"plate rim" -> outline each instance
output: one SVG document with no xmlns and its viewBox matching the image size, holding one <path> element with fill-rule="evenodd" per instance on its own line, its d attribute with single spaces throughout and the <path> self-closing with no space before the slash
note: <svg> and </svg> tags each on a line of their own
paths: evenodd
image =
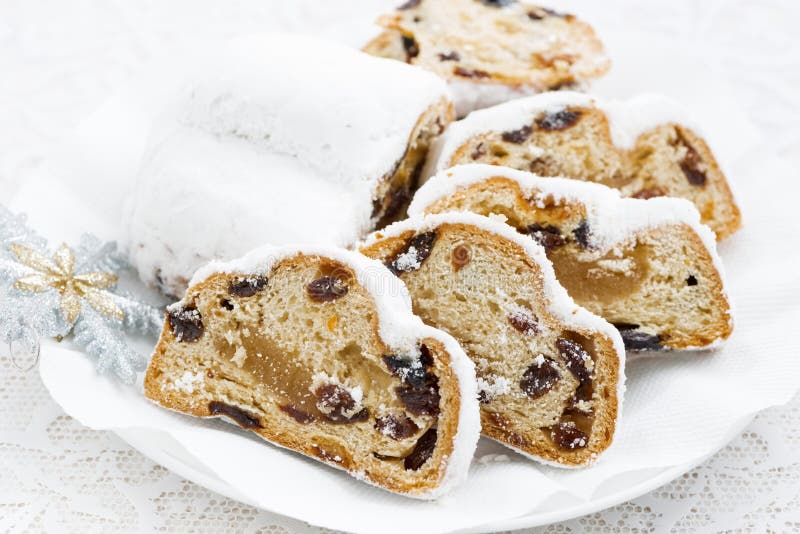
<svg viewBox="0 0 800 534">
<path fill-rule="evenodd" d="M 665 467 L 658 473 L 632 486 L 598 498 L 591 497 L 584 502 L 549 512 L 528 514 L 508 519 L 478 525 L 454 531 L 462 533 L 478 533 L 515 530 L 543 526 L 573 519 L 601 511 L 641 496 L 678 478 L 714 456 L 740 434 L 758 416 L 758 412 L 746 415 L 735 424 L 731 425 L 723 440 L 707 454 L 686 463 Z M 182 461 L 162 447 L 155 446 L 146 438 L 150 432 L 142 432 L 143 429 L 110 429 L 119 438 L 155 463 L 188 480 L 225 497 L 244 503 L 262 511 L 318 528 L 332 528 L 324 525 L 313 524 L 301 518 L 291 516 L 265 508 L 237 492 L 231 485 L 218 477 L 208 475 L 197 470 L 187 463 Z"/>
</svg>

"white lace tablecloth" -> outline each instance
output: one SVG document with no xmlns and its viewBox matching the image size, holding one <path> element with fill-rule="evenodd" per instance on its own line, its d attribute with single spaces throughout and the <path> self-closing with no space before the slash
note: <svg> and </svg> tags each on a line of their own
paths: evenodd
<svg viewBox="0 0 800 534">
<path fill-rule="evenodd" d="M 215 38 L 261 29 L 302 11 L 311 25 L 323 29 L 327 14 L 341 3 L 325 1 L 205 0 L 84 0 L 69 2 L 54 0 L 3 0 L 0 4 L 0 202 L 27 178 L 42 170 L 46 154 L 90 112 L 165 48 L 200 38 Z M 24 373 L 12 366 L 7 349 L 0 347 L 0 531 L 95 532 L 99 531 L 314 532 L 318 529 L 232 501 L 184 480 L 148 460 L 111 433 L 89 430 L 64 414 L 50 398 L 36 371 Z M 764 152 L 764 172 L 779 172 L 786 176 L 787 191 L 764 192 L 774 194 L 798 192 L 800 157 L 800 1 L 727 0 L 607 1 L 607 23 L 660 33 L 695 48 L 719 76 L 730 82 L 736 99 L 756 125 L 773 140 Z M 705 464 L 651 493 L 608 510 L 533 531 L 554 532 L 750 531 L 755 532 L 800 531 L 800 399 L 798 395 L 789 405 L 762 412 L 743 433 Z"/>
</svg>

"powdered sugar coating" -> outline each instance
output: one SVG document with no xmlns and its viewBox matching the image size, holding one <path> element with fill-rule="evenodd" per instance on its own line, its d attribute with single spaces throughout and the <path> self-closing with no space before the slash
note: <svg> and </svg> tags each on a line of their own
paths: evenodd
<svg viewBox="0 0 800 534">
<path fill-rule="evenodd" d="M 623 341 L 617 329 L 600 317 L 577 305 L 557 280 L 551 262 L 547 259 L 544 248 L 528 236 L 522 235 L 510 226 L 494 218 L 483 216 L 468 212 L 448 212 L 448 213 L 424 215 L 420 213 L 416 213 L 405 220 L 393 224 L 368 236 L 360 246 L 369 246 L 380 240 L 399 236 L 408 231 L 419 232 L 431 231 L 445 224 L 461 224 L 473 226 L 496 235 L 517 245 L 539 266 L 542 277 L 542 285 L 548 311 L 569 328 L 594 331 L 606 336 L 612 343 L 619 361 L 617 390 L 618 408 L 616 419 L 621 414 L 625 385 L 625 351 Z M 532 457 L 549 465 L 563 466 L 557 463 L 548 462 Z"/>
<path fill-rule="evenodd" d="M 194 269 L 213 258 L 233 258 L 263 243 L 282 244 L 313 241 L 338 245 L 349 245 L 369 229 L 375 187 L 403 156 L 416 123 L 426 110 L 449 96 L 445 82 L 428 72 L 394 61 L 374 57 L 341 45 L 310 37 L 282 34 L 264 34 L 235 39 L 203 64 L 203 68 L 189 74 L 183 89 L 171 99 L 158 121 L 154 124 L 128 211 L 128 242 L 131 258 L 144 280 L 179 295 Z"/>
<path fill-rule="evenodd" d="M 659 197 L 648 199 L 625 198 L 615 189 L 599 184 L 557 177 L 540 177 L 535 174 L 506 167 L 482 164 L 465 164 L 444 170 L 429 179 L 417 192 L 408 210 L 410 216 L 423 214 L 428 206 L 469 186 L 496 177 L 505 178 L 517 182 L 523 192 L 551 198 L 555 200 L 585 205 L 587 221 L 592 229 L 591 242 L 599 252 L 605 252 L 639 232 L 666 225 L 682 223 L 690 227 L 700 238 L 724 281 L 724 268 L 717 252 L 715 235 L 709 227 L 701 223 L 699 213 L 692 203 L 684 199 L 668 197 Z"/>
<path fill-rule="evenodd" d="M 456 78 L 448 79 L 448 86 L 451 93 L 457 117 L 463 117 L 474 111 L 496 105 L 505 102 L 539 93 L 540 89 L 530 86 L 510 86 L 505 84 L 471 81 Z"/>
<path fill-rule="evenodd" d="M 544 112 L 555 112 L 571 106 L 595 108 L 607 114 L 613 143 L 621 149 L 630 149 L 641 134 L 663 124 L 676 123 L 688 127 L 711 144 L 688 110 L 669 98 L 656 94 L 642 94 L 627 100 L 606 100 L 599 97 L 572 91 L 555 91 L 518 99 L 474 112 L 465 118 L 452 124 L 434 144 L 422 175 L 423 180 L 450 166 L 453 153 L 473 136 L 493 132 L 512 131 L 531 124 L 536 116 Z"/>
<path fill-rule="evenodd" d="M 352 269 L 359 283 L 371 296 L 377 311 L 380 337 L 396 354 L 416 359 L 420 358 L 418 343 L 421 338 L 432 338 L 442 343 L 450 356 L 450 367 L 457 379 L 460 396 L 457 431 L 453 443 L 453 451 L 446 460 L 445 472 L 441 484 L 428 492 L 410 496 L 423 499 L 434 499 L 446 493 L 465 480 L 480 434 L 480 417 L 477 396 L 477 384 L 474 365 L 454 338 L 448 334 L 425 324 L 412 312 L 410 295 L 404 283 L 390 272 L 384 265 L 357 252 L 331 246 L 293 246 L 279 247 L 268 245 L 256 249 L 238 259 L 226 262 L 214 261 L 200 268 L 191 279 L 190 287 L 200 283 L 216 273 L 269 276 L 272 269 L 278 262 L 301 254 L 328 258 L 346 265 Z"/>
</svg>

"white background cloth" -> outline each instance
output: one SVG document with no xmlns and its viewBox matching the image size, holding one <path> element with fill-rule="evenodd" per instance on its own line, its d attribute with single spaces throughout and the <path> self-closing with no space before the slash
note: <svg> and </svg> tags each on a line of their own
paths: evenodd
<svg viewBox="0 0 800 534">
<path fill-rule="evenodd" d="M 287 8 L 269 9 L 276 4 L 253 0 L 219 3 L 208 1 L 87 1 L 4 0 L 0 5 L 0 199 L 13 192 L 27 178 L 42 172 L 47 153 L 87 114 L 166 47 L 179 47 L 200 37 L 217 38 L 274 25 L 276 20 L 304 11 L 311 25 L 323 29 L 327 13 L 349 2 L 285 2 Z M 49 398 L 36 372 L 22 373 L 12 367 L 6 350 L 1 350 L 0 363 L 0 530 L 95 531 L 99 530 L 148 531 L 156 529 L 183 531 L 193 528 L 205 531 L 312 532 L 316 529 L 230 501 L 167 472 L 131 449 L 113 434 L 89 430 L 63 414 Z M 763 172 L 783 172 L 787 189 L 773 193 L 784 197 L 800 191 L 796 183 L 800 157 L 800 44 L 795 28 L 800 10 L 795 2 L 709 1 L 702 3 L 674 0 L 670 2 L 608 2 L 608 18 L 620 25 L 663 34 L 695 48 L 719 76 L 731 83 L 734 98 L 774 144 Z M 558 532 L 581 531 L 720 530 L 740 528 L 755 531 L 800 529 L 800 396 L 788 406 L 763 412 L 732 444 L 702 466 L 666 486 L 622 506 L 541 530 Z"/>
</svg>

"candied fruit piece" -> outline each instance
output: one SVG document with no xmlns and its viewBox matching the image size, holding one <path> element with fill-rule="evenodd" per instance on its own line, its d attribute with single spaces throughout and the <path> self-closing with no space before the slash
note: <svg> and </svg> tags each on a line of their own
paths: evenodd
<svg viewBox="0 0 800 534">
<path fill-rule="evenodd" d="M 168 320 L 172 331 L 178 342 L 193 342 L 198 340 L 202 335 L 204 331 L 204 327 L 200 312 L 192 305 L 184 307 L 173 305 L 167 307 Z"/>
<path fill-rule="evenodd" d="M 211 401 L 208 406 L 209 411 L 212 415 L 225 416 L 239 424 L 242 428 L 249 429 L 262 427 L 260 420 L 256 415 L 252 414 L 245 410 L 219 401 Z"/>
<path fill-rule="evenodd" d="M 347 283 L 337 277 L 326 275 L 311 281 L 307 286 L 307 293 L 312 300 L 319 302 L 327 302 L 335 300 L 347 294 L 349 290 Z"/>
<path fill-rule="evenodd" d="M 560 375 L 553 361 L 540 356 L 526 370 L 520 383 L 520 387 L 525 394 L 532 399 L 536 399 L 541 397 L 551 390 L 555 383 L 560 379 Z"/>
<path fill-rule="evenodd" d="M 470 248 L 464 245 L 457 245 L 453 250 L 451 254 L 451 261 L 454 271 L 458 272 L 459 271 L 468 264 L 470 263 L 471 259 L 471 253 Z"/>
<path fill-rule="evenodd" d="M 404 458 L 404 468 L 407 470 L 417 470 L 422 467 L 433 454 L 437 440 L 437 429 L 431 428 L 420 437 L 411 453 Z"/>
</svg>

